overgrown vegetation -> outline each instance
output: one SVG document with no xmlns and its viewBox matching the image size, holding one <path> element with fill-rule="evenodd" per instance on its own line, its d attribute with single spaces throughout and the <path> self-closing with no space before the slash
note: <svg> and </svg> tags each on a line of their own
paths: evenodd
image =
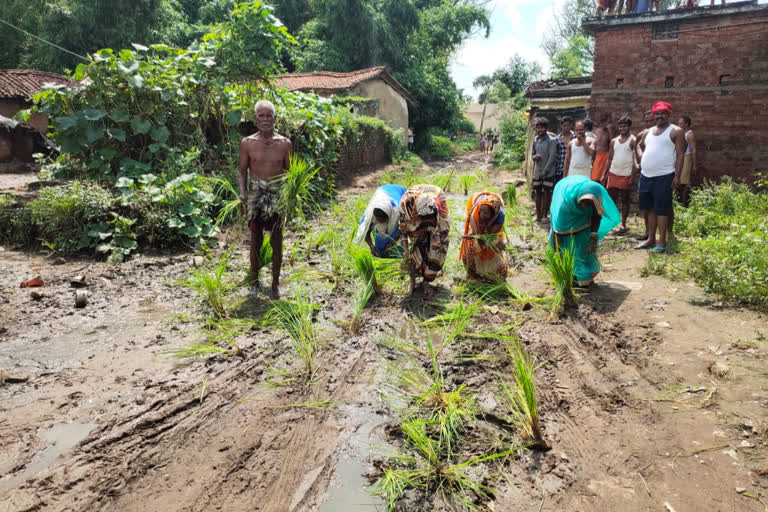
<svg viewBox="0 0 768 512">
<path fill-rule="evenodd" d="M 722 183 L 707 185 L 693 190 L 689 208 L 676 208 L 675 231 L 680 240 L 680 252 L 661 264 L 674 274 L 692 277 L 707 290 L 733 302 L 768 309 L 768 217 L 768 198 L 765 192 L 750 190 L 748 186 L 725 179 Z M 655 273 L 662 273 L 662 269 L 656 268 Z"/>
</svg>

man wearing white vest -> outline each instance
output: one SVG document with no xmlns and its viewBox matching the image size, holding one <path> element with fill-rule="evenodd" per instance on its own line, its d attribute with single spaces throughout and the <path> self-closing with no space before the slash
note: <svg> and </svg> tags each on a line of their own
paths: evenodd
<svg viewBox="0 0 768 512">
<path fill-rule="evenodd" d="M 673 191 L 679 184 L 686 147 L 685 137 L 682 129 L 670 123 L 671 105 L 666 102 L 660 101 L 655 103 L 651 111 L 655 121 L 655 127 L 649 129 L 638 142 L 641 159 L 641 174 L 638 189 L 638 201 L 640 209 L 648 212 L 648 239 L 637 246 L 636 249 L 651 249 L 655 252 L 662 253 L 666 251 L 668 220 L 673 214 Z"/>
</svg>

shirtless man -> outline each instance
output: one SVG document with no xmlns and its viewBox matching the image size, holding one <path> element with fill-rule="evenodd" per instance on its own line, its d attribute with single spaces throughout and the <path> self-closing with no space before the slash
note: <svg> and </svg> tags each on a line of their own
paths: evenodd
<svg viewBox="0 0 768 512">
<path fill-rule="evenodd" d="M 635 249 L 651 249 L 658 254 L 666 251 L 667 234 L 669 223 L 673 214 L 673 190 L 679 185 L 683 164 L 683 159 L 686 148 L 686 140 L 682 129 L 670 123 L 671 107 L 667 102 L 659 101 L 654 104 L 652 111 L 656 126 L 649 129 L 637 143 L 640 149 L 642 170 L 638 190 L 638 198 L 639 208 L 648 211 L 648 240 L 638 245 Z M 658 239 L 656 233 L 658 227 Z"/>
<path fill-rule="evenodd" d="M 617 123 L 619 135 L 611 141 L 609 155 L 601 182 L 607 189 L 610 196 L 617 205 L 621 204 L 620 210 L 621 218 L 621 226 L 620 233 L 625 234 L 627 230 L 627 219 L 630 207 L 630 191 L 632 187 L 632 174 L 637 166 L 635 149 L 636 143 L 635 138 L 631 133 L 632 118 L 625 116 L 619 119 Z"/>
<path fill-rule="evenodd" d="M 563 168 L 563 177 L 578 175 L 590 177 L 592 161 L 592 157 L 594 154 L 594 139 L 587 137 L 584 122 L 578 121 L 575 126 L 575 138 L 571 140 L 566 148 L 565 162 Z"/>
<path fill-rule="evenodd" d="M 271 102 L 263 100 L 258 102 L 255 107 L 256 121 L 258 132 L 243 139 L 240 146 L 238 180 L 240 192 L 240 201 L 247 206 L 248 225 L 251 231 L 250 256 L 250 274 L 248 280 L 255 287 L 259 287 L 259 272 L 262 265 L 259 256 L 264 230 L 269 230 L 272 250 L 272 276 L 271 295 L 273 299 L 279 297 L 279 280 L 282 258 L 283 221 L 278 211 L 279 182 L 274 179 L 282 174 L 288 167 L 292 145 L 289 139 L 274 132 L 275 116 L 275 109 Z"/>
<path fill-rule="evenodd" d="M 692 121 L 689 116 L 683 115 L 678 119 L 678 126 L 683 129 L 687 147 L 684 157 L 683 166 L 680 183 L 677 190 L 678 198 L 681 206 L 686 207 L 689 205 L 689 198 L 692 179 L 696 173 L 697 167 L 697 155 L 695 135 L 692 129 Z"/>
<path fill-rule="evenodd" d="M 614 126 L 612 122 L 612 117 L 610 113 L 606 113 L 600 119 L 600 126 L 596 129 L 595 152 L 594 162 L 592 168 L 591 179 L 600 182 L 609 155 L 610 143 L 614 136 Z"/>
</svg>

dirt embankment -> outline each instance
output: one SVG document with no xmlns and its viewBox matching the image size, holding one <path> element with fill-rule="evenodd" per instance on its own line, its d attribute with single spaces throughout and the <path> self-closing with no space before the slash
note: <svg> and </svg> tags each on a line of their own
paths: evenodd
<svg viewBox="0 0 768 512">
<path fill-rule="evenodd" d="M 365 474 L 373 475 L 384 462 L 377 445 L 398 440 L 387 436 L 396 419 L 379 393 L 392 353 L 377 343 L 388 336 L 405 336 L 424 308 L 395 294 L 384 295 L 365 312 L 360 335 L 348 335 L 340 323 L 350 317 L 350 291 L 323 293 L 316 319 L 324 344 L 320 377 L 309 392 L 298 386 L 268 386 L 270 367 L 290 365 L 290 343 L 284 334 L 256 326 L 238 339 L 244 357 L 223 356 L 178 360 L 166 354 L 200 337 L 197 305 L 187 290 L 172 283 L 188 274 L 189 255 L 138 257 L 114 270 L 103 263 L 78 260 L 55 265 L 53 258 L 0 250 L 0 366 L 10 378 L 0 389 L 0 511 L 147 511 L 330 511 L 376 510 L 377 499 L 367 496 Z M 551 452 L 521 451 L 498 466 L 487 465 L 484 481 L 496 490 L 481 506 L 491 510 L 612 511 L 666 510 L 759 511 L 765 507 L 754 498 L 768 494 L 766 447 L 768 442 L 768 344 L 765 317 L 754 312 L 719 308 L 701 300 L 702 292 L 691 283 L 639 277 L 646 255 L 631 251 L 629 239 L 614 239 L 605 244 L 601 257 L 605 267 L 596 286 L 580 299 L 580 306 L 553 323 L 540 310 L 514 311 L 522 343 L 544 363 L 536 373 L 543 426 Z M 451 382 L 467 384 L 489 414 L 499 406 L 492 391 L 502 364 L 489 357 L 445 363 Z M 515 258 L 518 273 L 510 281 L 533 293 L 547 290 L 535 257 L 538 247 Z M 452 288 L 461 281 L 461 269 L 452 261 L 434 301 L 450 300 Z M 70 279 L 84 273 L 90 294 L 87 308 L 75 309 Z M 38 273 L 47 281 L 37 301 L 18 283 Z M 505 320 L 502 308 L 490 306 L 476 320 L 491 325 Z M 371 174 L 343 192 L 348 196 L 372 190 L 377 175 Z M 474 342 L 468 349 L 501 356 L 505 349 L 488 340 Z M 263 311 L 267 298 L 262 294 L 247 296 L 243 308 Z M 233 274 L 244 273 L 245 248 L 236 251 Z M 415 499 L 402 510 L 440 510 Z M 495 173 L 494 186 L 519 178 L 510 173 Z M 485 164 L 477 158 L 455 164 L 461 170 Z M 321 398 L 329 407 L 294 407 Z M 461 210 L 454 209 L 454 224 L 458 224 Z M 299 286 L 301 277 L 285 286 Z M 497 429 L 479 425 L 477 431 Z"/>
</svg>

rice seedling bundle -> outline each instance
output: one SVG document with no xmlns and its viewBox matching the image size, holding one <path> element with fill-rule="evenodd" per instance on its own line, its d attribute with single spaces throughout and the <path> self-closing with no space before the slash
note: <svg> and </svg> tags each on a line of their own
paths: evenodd
<svg viewBox="0 0 768 512">
<path fill-rule="evenodd" d="M 225 318 L 227 314 L 225 302 L 225 294 L 233 287 L 232 283 L 227 282 L 226 275 L 233 248 L 231 248 L 221 255 L 217 264 L 215 267 L 204 266 L 190 271 L 191 277 L 178 283 L 196 292 L 211 308 L 216 315 L 221 318 Z"/>
<path fill-rule="evenodd" d="M 556 247 L 547 246 L 543 263 L 550 280 L 555 287 L 555 293 L 552 305 L 551 314 L 553 318 L 559 313 L 563 305 L 570 305 L 574 304 L 576 299 L 573 284 L 575 264 L 575 253 L 573 249 L 573 242 L 571 242 L 570 248 L 561 248 L 556 241 Z"/>
<path fill-rule="evenodd" d="M 296 292 L 292 300 L 282 300 L 274 302 L 272 307 L 265 316 L 265 323 L 274 325 L 288 332 L 295 353 L 302 362 L 304 379 L 305 383 L 311 382 L 317 370 L 315 359 L 320 344 L 316 328 L 313 322 L 313 314 L 317 306 L 313 303 L 300 292 Z"/>
<path fill-rule="evenodd" d="M 472 186 L 477 180 L 476 176 L 468 175 L 462 175 L 460 178 L 460 183 L 462 187 L 465 196 L 469 195 L 468 194 L 469 190 Z"/>
<path fill-rule="evenodd" d="M 310 182 L 320 169 L 311 167 L 307 161 L 297 156 L 291 156 L 288 169 L 279 177 L 280 187 L 278 206 L 286 226 L 296 219 L 305 220 L 305 212 L 316 209 L 317 205 L 312 197 Z"/>
<path fill-rule="evenodd" d="M 506 410 L 506 419 L 518 428 L 526 442 L 531 442 L 537 447 L 544 449 L 550 448 L 543 438 L 540 421 L 536 387 L 534 376 L 535 367 L 530 359 L 529 355 L 522 348 L 519 339 L 507 343 L 507 352 L 512 361 L 512 373 L 514 382 L 510 382 L 505 379 L 501 379 L 501 404 Z"/>
</svg>

